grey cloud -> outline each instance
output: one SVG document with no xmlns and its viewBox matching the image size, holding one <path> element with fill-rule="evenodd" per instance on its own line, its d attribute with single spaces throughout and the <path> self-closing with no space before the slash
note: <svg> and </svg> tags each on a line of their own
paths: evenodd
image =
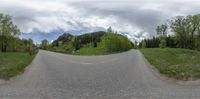
<svg viewBox="0 0 200 99">
<path fill-rule="evenodd" d="M 87 11 L 86 15 L 91 14 L 96 15 L 104 17 L 108 17 L 111 15 L 116 17 L 119 23 L 128 23 L 140 29 L 142 31 L 136 36 L 142 35 L 142 33 L 147 32 L 148 32 L 150 36 L 156 35 L 155 34 L 155 30 L 156 26 L 164 23 L 167 22 L 167 18 L 168 19 L 175 16 L 176 15 L 180 15 L 195 14 L 199 13 L 200 9 L 198 9 L 198 7 L 200 4 L 193 3 L 192 1 L 187 3 L 183 1 L 184 2 L 179 1 L 175 2 L 158 2 L 153 4 L 161 6 L 156 9 L 139 9 L 142 7 L 147 5 L 145 4 L 150 4 L 153 2 L 148 2 L 144 0 L 137 1 L 133 0 L 134 1 L 128 0 L 130 1 L 120 2 L 122 1 L 114 2 L 95 2 L 73 3 L 74 6 L 77 6 L 82 9 L 86 9 Z"/>
<path fill-rule="evenodd" d="M 73 1 L 59 0 L 47 0 L 43 1 L 39 0 L 24 0 L 20 1 L 21 3 L 17 0 L 6 1 L 6 3 L 0 0 L 0 12 L 6 13 L 12 15 L 14 21 L 20 28 L 24 32 L 34 32 L 35 29 L 38 32 L 47 33 L 53 31 L 61 30 L 62 31 L 73 31 L 73 33 L 78 32 L 86 32 L 98 30 L 105 30 L 110 24 L 114 28 L 119 30 L 120 32 L 124 32 L 131 39 L 138 40 L 155 35 L 155 29 L 157 25 L 164 23 L 167 19 L 177 15 L 197 14 L 200 12 L 199 5 L 200 7 L 200 2 L 196 0 L 178 0 L 174 1 L 164 0 L 122 0 L 111 0 L 107 1 L 97 0 L 89 0 L 85 1 L 77 0 Z M 28 1 L 34 1 L 33 5 Z M 18 3 L 15 5 L 11 3 L 11 2 Z M 52 2 L 49 4 L 45 3 Z"/>
<path fill-rule="evenodd" d="M 87 11 L 86 15 L 90 14 L 99 16 L 104 17 L 116 16 L 114 17 L 117 18 L 117 19 L 119 23 L 117 24 L 126 23 L 127 23 L 137 27 L 137 28 L 141 29 L 141 33 L 139 35 L 142 33 L 147 32 L 153 35 L 155 34 L 155 29 L 156 25 L 161 24 L 166 18 L 166 14 L 158 11 L 150 10 L 144 10 L 137 8 L 140 6 L 138 5 L 134 6 L 134 3 L 132 7 L 131 6 L 131 5 L 126 3 L 122 3 L 121 7 L 117 2 L 116 6 L 114 2 L 113 1 L 112 5 L 104 3 L 104 6 L 100 7 L 101 8 L 98 8 L 94 5 L 97 3 L 91 2 L 93 3 L 88 4 L 92 6 L 88 6 L 87 7 L 88 3 L 74 4 L 74 6 L 78 6 L 83 8 L 87 10 Z M 109 6 L 111 9 L 104 8 L 104 7 L 105 6 Z M 127 4 L 128 6 L 125 5 Z"/>
</svg>

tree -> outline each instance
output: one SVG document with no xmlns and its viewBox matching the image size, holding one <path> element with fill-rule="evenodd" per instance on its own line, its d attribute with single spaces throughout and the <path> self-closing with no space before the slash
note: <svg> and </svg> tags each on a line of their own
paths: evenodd
<svg viewBox="0 0 200 99">
<path fill-rule="evenodd" d="M 112 29 L 110 25 L 109 28 L 107 30 L 108 33 L 111 33 L 112 31 Z"/>
<path fill-rule="evenodd" d="M 198 28 L 200 27 L 200 15 L 195 15 L 193 16 L 188 16 L 188 18 L 191 23 L 190 22 L 189 32 L 188 32 L 190 36 L 190 41 L 191 45 L 190 47 L 192 50 L 195 46 L 195 42 L 198 42 L 198 38 L 195 38 L 195 32 L 199 33 L 198 32 Z"/>
<path fill-rule="evenodd" d="M 165 48 L 166 46 L 166 40 L 165 39 L 161 39 L 159 46 L 161 48 Z"/>
<path fill-rule="evenodd" d="M 167 35 L 167 31 L 166 33 L 167 28 L 168 28 L 166 24 L 162 24 L 161 26 L 157 26 L 156 30 L 158 35 L 165 36 Z"/>
<path fill-rule="evenodd" d="M 197 49 L 200 50 L 200 23 L 197 28 L 197 35 L 195 43 L 196 42 L 196 44 L 195 44 Z M 198 21 L 200 21 L 200 15 L 197 16 L 199 17 Z"/>
<path fill-rule="evenodd" d="M 45 50 L 46 50 L 48 45 L 49 45 L 49 41 L 46 39 L 45 39 L 41 41 L 41 48 Z"/>
<path fill-rule="evenodd" d="M 126 37 L 122 35 L 113 33 L 112 32 L 110 33 L 106 33 L 102 38 L 101 46 L 108 52 L 116 52 L 125 51 L 130 49 L 133 48 L 133 45 L 130 40 Z"/>
<path fill-rule="evenodd" d="M 192 16 L 186 16 L 188 17 L 182 16 L 178 16 L 176 17 L 171 20 L 171 28 L 173 32 L 175 32 L 178 42 L 179 41 L 178 45 L 180 46 L 178 47 L 184 48 L 188 48 L 188 45 L 190 45 L 189 40 L 189 35 L 194 34 L 191 32 L 195 29 L 194 28 L 192 25 L 191 20 Z"/>
<path fill-rule="evenodd" d="M 6 52 L 7 50 L 8 45 L 11 43 L 14 43 L 10 41 L 13 41 L 9 39 L 13 39 L 11 38 L 18 36 L 20 33 L 20 31 L 17 26 L 13 24 L 11 16 L 2 14 L 0 14 L 0 40 L 1 50 L 2 52 Z"/>
<path fill-rule="evenodd" d="M 186 16 L 178 16 L 172 19 L 171 22 L 171 28 L 174 33 L 175 31 L 176 36 L 178 39 L 178 41 L 179 47 L 184 48 L 194 49 L 198 44 L 198 37 L 197 37 L 200 25 L 200 15 L 190 15 Z"/>
<path fill-rule="evenodd" d="M 75 50 L 75 51 L 80 49 L 81 47 L 81 40 L 76 37 L 74 37 L 72 45 L 74 46 Z"/>
<path fill-rule="evenodd" d="M 159 40 L 160 44 L 158 45 L 163 48 L 163 47 L 178 48 L 176 47 L 181 48 L 195 49 L 200 50 L 200 14 L 196 15 L 180 16 L 177 16 L 171 19 L 169 22 L 170 27 L 169 27 L 175 35 L 167 35 L 166 29 L 167 31 L 167 27 L 168 29 L 167 25 L 163 25 L 157 26 L 156 31 L 157 31 L 157 35 L 159 35 L 160 36 L 152 39 L 148 39 L 142 40 L 146 42 L 146 47 L 149 48 L 156 47 L 153 45 L 157 45 L 156 41 L 157 43 L 158 41 L 156 40 L 157 38 L 161 39 Z M 142 43 L 141 41 L 140 46 L 141 48 Z"/>
<path fill-rule="evenodd" d="M 162 24 L 161 26 L 157 26 L 157 29 L 156 30 L 158 35 L 160 35 L 160 39 L 161 39 L 159 46 L 159 47 L 164 48 L 166 47 L 166 40 L 165 40 L 167 35 L 167 31 L 166 33 L 167 28 L 168 28 L 166 24 Z"/>
<path fill-rule="evenodd" d="M 146 43 L 147 42 L 143 41 L 142 41 L 141 45 L 142 43 L 142 48 L 146 48 Z"/>
</svg>

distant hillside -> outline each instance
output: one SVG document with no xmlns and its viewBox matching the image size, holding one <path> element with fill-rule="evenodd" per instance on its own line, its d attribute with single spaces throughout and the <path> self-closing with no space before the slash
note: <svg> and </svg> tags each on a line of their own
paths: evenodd
<svg viewBox="0 0 200 99">
<path fill-rule="evenodd" d="M 94 32 L 85 34 L 78 36 L 77 35 L 77 39 L 79 39 L 82 44 L 85 44 L 93 42 L 100 42 L 101 41 L 101 37 L 105 35 L 103 34 L 107 33 L 103 31 L 97 31 L 99 32 Z"/>
<path fill-rule="evenodd" d="M 100 42 L 101 38 L 106 32 L 102 31 L 98 31 L 98 32 L 87 33 L 82 35 L 76 36 L 73 35 L 69 33 L 65 33 L 60 36 L 55 40 L 52 42 L 53 47 L 54 46 L 58 46 L 59 44 L 59 42 L 66 43 L 70 41 L 71 41 L 76 38 L 77 39 L 79 39 L 82 44 L 86 44 L 92 42 Z"/>
<path fill-rule="evenodd" d="M 87 50 L 87 54 L 103 54 L 117 52 L 125 51 L 132 48 L 133 46 L 132 42 L 126 37 L 122 35 L 114 33 L 101 31 L 97 31 L 99 32 L 93 32 L 80 35 L 76 36 L 68 33 L 65 33 L 60 36 L 55 40 L 48 46 L 48 50 L 49 50 L 66 53 L 73 53 L 82 54 L 86 54 L 86 52 Z"/>
<path fill-rule="evenodd" d="M 72 39 L 75 37 L 73 35 L 68 33 L 64 33 L 64 34 L 60 36 L 55 40 L 52 42 L 52 46 L 59 46 L 59 42 L 64 43 L 66 43 L 72 41 Z"/>
</svg>

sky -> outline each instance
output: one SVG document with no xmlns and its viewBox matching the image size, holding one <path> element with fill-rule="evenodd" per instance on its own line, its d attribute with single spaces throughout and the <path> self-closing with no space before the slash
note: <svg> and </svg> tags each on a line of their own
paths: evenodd
<svg viewBox="0 0 200 99">
<path fill-rule="evenodd" d="M 139 41 L 145 38 L 149 38 L 156 35 L 155 27 L 168 21 L 166 20 L 176 16 L 185 15 L 191 15 L 200 13 L 200 0 L 0 0 L 0 13 L 8 14 L 12 16 L 14 24 L 18 25 L 19 28 L 22 32 L 20 36 L 22 38 L 29 38 L 33 39 L 35 43 L 39 43 L 41 40 L 46 39 L 50 41 L 54 40 L 60 35 L 64 33 L 70 33 L 74 35 L 78 35 L 95 31 L 105 31 L 110 25 L 114 31 L 126 35 L 130 40 L 135 41 Z"/>
</svg>

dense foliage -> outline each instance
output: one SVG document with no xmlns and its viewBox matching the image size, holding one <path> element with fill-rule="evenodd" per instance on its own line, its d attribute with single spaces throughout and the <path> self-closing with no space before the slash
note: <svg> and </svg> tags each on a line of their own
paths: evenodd
<svg viewBox="0 0 200 99">
<path fill-rule="evenodd" d="M 141 47 L 150 48 L 159 47 L 163 48 L 165 47 L 176 48 L 180 48 L 193 49 L 200 50 L 200 15 L 190 15 L 186 16 L 178 16 L 171 19 L 168 23 L 168 25 L 166 24 L 162 25 L 157 27 L 156 31 L 157 31 L 158 36 L 154 37 L 151 39 L 146 39 L 142 41 L 139 45 Z M 167 29 L 172 31 L 175 34 L 173 35 L 167 35 Z"/>
<path fill-rule="evenodd" d="M 22 72 L 23 72 L 25 68 L 33 59 L 37 51 L 32 39 L 20 39 L 18 36 L 20 35 L 20 31 L 17 26 L 13 24 L 11 16 L 0 13 L 0 79 L 9 79 L 9 78 L 21 73 Z"/>
<path fill-rule="evenodd" d="M 104 47 L 107 52 L 117 52 L 126 51 L 134 47 L 133 46 L 133 45 L 131 41 L 126 37 L 125 36 L 113 33 L 109 32 L 111 33 L 106 33 L 102 39 L 102 42 L 101 43 Z"/>
<path fill-rule="evenodd" d="M 49 50 L 62 52 L 69 53 L 73 53 L 71 52 L 76 51 L 88 44 L 92 44 L 92 47 L 97 47 L 97 42 L 98 44 L 101 40 L 101 38 L 105 33 L 104 31 L 100 31 L 98 32 L 94 32 L 81 35 L 76 36 L 68 33 L 65 33 L 60 36 L 50 44 L 43 44 L 45 43 L 43 42 L 47 40 L 43 40 L 42 39 L 41 48 L 45 49 L 47 48 Z M 46 47 L 43 46 L 45 45 Z"/>
<path fill-rule="evenodd" d="M 14 25 L 12 21 L 12 17 L 8 15 L 3 15 L 5 14 L 0 13 L 0 52 L 15 51 L 15 52 L 18 51 L 29 52 L 30 56 L 31 55 L 35 52 L 32 51 L 36 48 L 31 39 L 19 39 L 18 36 L 20 35 L 20 31 L 17 26 L 18 25 Z"/>
<path fill-rule="evenodd" d="M 126 37 L 125 36 L 114 33 L 112 33 L 111 28 L 110 26 L 110 32 L 99 31 L 97 32 L 88 33 L 81 35 L 76 36 L 68 33 L 64 33 L 64 34 L 60 36 L 50 44 L 46 45 L 45 43 L 44 45 L 44 39 L 41 44 L 41 48 L 50 50 L 55 51 L 67 53 L 80 53 L 78 54 L 90 53 L 87 51 L 89 51 L 94 54 L 98 53 L 99 54 L 112 53 L 116 52 L 125 51 L 130 49 L 133 47 L 133 43 Z M 83 52 L 78 52 L 81 51 Z M 45 48 L 44 46 L 45 44 Z"/>
<path fill-rule="evenodd" d="M 78 36 L 75 37 L 73 44 L 76 50 L 81 49 L 79 48 L 84 47 L 82 46 L 89 43 L 93 43 L 92 44 L 93 47 L 97 47 L 97 43 L 101 41 L 101 37 L 106 33 L 104 31 L 101 31 L 97 32 L 89 33 Z"/>
</svg>

